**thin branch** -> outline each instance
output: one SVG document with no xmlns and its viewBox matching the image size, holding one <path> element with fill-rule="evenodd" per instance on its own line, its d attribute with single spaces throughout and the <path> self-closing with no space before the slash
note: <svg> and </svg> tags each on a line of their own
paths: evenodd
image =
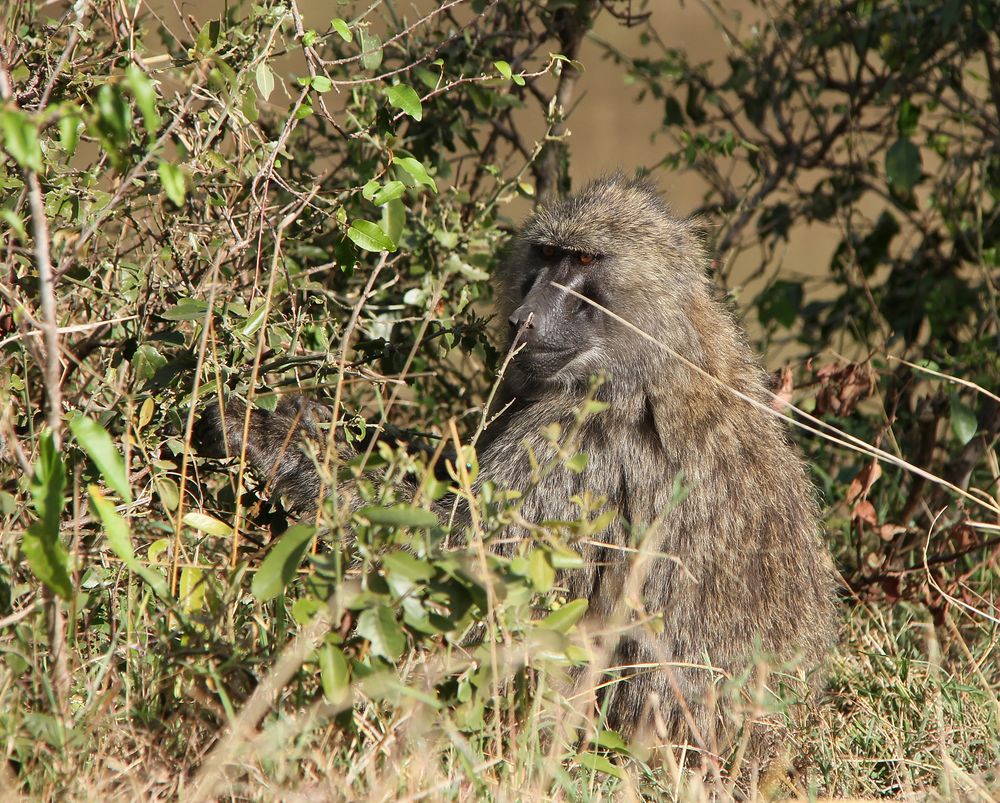
<svg viewBox="0 0 1000 803">
<path fill-rule="evenodd" d="M 47 406 L 47 421 L 57 449 L 61 447 L 62 403 L 60 381 L 61 368 L 58 324 L 52 266 L 50 258 L 48 225 L 46 220 L 43 195 L 37 174 L 29 170 L 26 175 L 29 190 L 28 194 L 33 228 L 35 260 L 39 275 L 39 290 L 42 315 L 42 330 L 45 346 L 45 362 L 44 369 Z"/>
</svg>

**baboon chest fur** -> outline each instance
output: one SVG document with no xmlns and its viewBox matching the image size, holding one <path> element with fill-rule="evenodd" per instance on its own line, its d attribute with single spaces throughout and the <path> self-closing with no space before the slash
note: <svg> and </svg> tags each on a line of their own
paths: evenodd
<svg viewBox="0 0 1000 803">
<path fill-rule="evenodd" d="M 498 311 L 514 351 L 477 448 L 480 467 L 478 481 L 521 492 L 519 513 L 524 522 L 571 521 L 580 518 L 579 498 L 588 493 L 616 513 L 604 531 L 575 544 L 584 565 L 560 576 L 568 597 L 589 600 L 588 622 L 605 646 L 605 668 L 623 676 L 603 702 L 611 725 L 628 735 L 656 731 L 659 739 L 697 741 L 733 730 L 729 711 L 705 702 L 718 678 L 741 673 L 757 654 L 792 662 L 805 672 L 818 665 L 834 634 L 834 571 L 819 532 L 817 507 L 804 465 L 781 422 L 767 412 L 766 378 L 731 314 L 715 299 L 707 275 L 709 260 L 695 223 L 674 217 L 649 184 L 616 176 L 594 182 L 578 194 L 544 207 L 527 222 L 508 248 L 495 277 Z M 251 464 L 302 510 L 315 505 L 320 483 L 311 459 L 293 444 L 316 433 L 301 403 L 285 402 L 273 415 L 254 409 L 246 448 Z M 228 409 L 226 433 L 219 432 L 219 415 L 208 413 L 206 430 L 235 454 L 242 448 L 243 407 Z M 586 454 L 585 463 L 536 471 L 538 461 L 552 457 L 560 439 L 572 438 L 571 451 Z M 515 526 L 498 548 L 514 553 L 521 532 Z M 580 420 L 578 410 L 591 399 L 604 408 Z M 460 510 L 452 526 L 460 532 L 469 523 L 468 510 Z"/>
</svg>

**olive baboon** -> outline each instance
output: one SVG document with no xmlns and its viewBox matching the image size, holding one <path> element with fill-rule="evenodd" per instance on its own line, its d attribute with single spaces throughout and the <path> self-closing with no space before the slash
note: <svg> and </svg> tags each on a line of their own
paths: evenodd
<svg viewBox="0 0 1000 803">
<path fill-rule="evenodd" d="M 739 674 L 758 653 L 783 661 L 798 657 L 806 670 L 818 663 L 834 633 L 834 570 L 818 533 L 816 506 L 803 464 L 780 421 L 767 413 L 766 379 L 733 318 L 713 296 L 706 273 L 709 257 L 693 222 L 675 219 L 650 185 L 618 176 L 597 181 L 576 195 L 541 209 L 516 237 L 497 275 L 499 310 L 519 348 L 501 384 L 493 418 L 478 444 L 479 480 L 522 491 L 521 514 L 526 521 L 573 520 L 581 515 L 574 497 L 586 490 L 605 498 L 618 514 L 599 538 L 579 546 L 586 568 L 566 572 L 561 579 L 570 597 L 588 599 L 590 623 L 616 625 L 611 637 L 605 631 L 606 666 L 623 674 L 605 700 L 610 725 L 627 735 L 657 731 L 660 738 L 728 744 L 734 731 L 727 712 L 706 702 L 720 674 Z M 291 401 L 271 415 L 254 410 L 247 447 L 251 463 L 303 508 L 314 504 L 319 484 L 309 459 L 298 449 L 285 449 L 292 428 L 312 429 L 307 408 Z M 551 454 L 551 443 L 539 430 L 557 422 L 564 434 L 574 430 L 578 407 L 591 392 L 608 407 L 577 425 L 575 448 L 590 458 L 580 472 L 560 468 L 537 476 L 528 455 Z M 244 407 L 230 413 L 229 450 L 240 448 Z M 645 529 L 645 560 L 638 570 L 634 548 Z M 668 348 L 661 348 L 642 338 L 623 319 Z M 218 425 L 218 414 L 208 417 L 208 430 Z M 677 501 L 677 478 L 686 494 Z M 506 548 L 516 550 L 516 532 Z M 594 392 L 593 377 L 604 378 Z"/>
</svg>

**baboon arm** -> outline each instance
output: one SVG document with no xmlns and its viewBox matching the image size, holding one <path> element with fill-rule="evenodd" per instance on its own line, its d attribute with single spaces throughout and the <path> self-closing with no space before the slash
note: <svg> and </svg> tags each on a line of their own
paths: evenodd
<svg viewBox="0 0 1000 803">
<path fill-rule="evenodd" d="M 329 411 L 300 397 L 282 399 L 273 413 L 252 407 L 247 421 L 247 404 L 233 397 L 223 408 L 214 403 L 203 412 L 195 428 L 193 440 L 200 454 L 211 457 L 239 457 L 245 447 L 247 461 L 257 475 L 271 486 L 274 491 L 287 497 L 296 511 L 303 513 L 314 513 L 320 498 L 321 483 L 311 451 L 315 451 L 322 460 L 326 438 L 317 426 L 318 421 L 329 417 Z M 307 443 L 313 444 L 314 450 L 307 449 Z"/>
</svg>

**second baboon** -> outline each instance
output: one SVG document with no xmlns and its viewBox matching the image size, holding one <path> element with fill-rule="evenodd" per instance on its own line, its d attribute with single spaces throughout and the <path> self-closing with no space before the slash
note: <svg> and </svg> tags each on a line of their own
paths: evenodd
<svg viewBox="0 0 1000 803">
<path fill-rule="evenodd" d="M 520 514 L 526 522 L 572 521 L 581 515 L 575 498 L 587 491 L 618 511 L 602 534 L 577 546 L 585 565 L 560 577 L 569 597 L 589 600 L 588 624 L 606 651 L 605 665 L 620 675 L 603 700 L 610 726 L 628 736 L 646 733 L 666 740 L 727 747 L 736 732 L 728 708 L 708 703 L 720 677 L 740 674 L 757 654 L 814 668 L 830 644 L 834 633 L 834 571 L 818 530 L 816 505 L 805 468 L 780 421 L 768 413 L 767 380 L 730 313 L 714 297 L 707 274 L 709 256 L 694 223 L 674 217 L 649 184 L 616 176 L 594 182 L 576 195 L 540 209 L 516 237 L 496 276 L 499 313 L 508 322 L 510 344 L 519 347 L 502 381 L 492 419 L 478 443 L 479 480 L 522 492 Z M 247 450 L 252 464 L 302 509 L 314 505 L 319 483 L 311 462 L 297 447 L 285 448 L 302 418 L 302 405 L 286 404 L 274 416 L 255 410 Z M 530 457 L 552 453 L 552 424 L 564 434 L 576 431 L 574 448 L 588 455 L 586 465 L 537 473 Z M 242 447 L 243 407 L 230 411 L 226 440 L 231 454 Z M 577 411 L 589 394 L 608 406 L 578 424 Z M 503 539 L 512 551 L 523 532 Z M 208 414 L 208 431 L 218 424 L 218 415 Z M 469 522 L 460 510 L 456 529 Z"/>
</svg>

